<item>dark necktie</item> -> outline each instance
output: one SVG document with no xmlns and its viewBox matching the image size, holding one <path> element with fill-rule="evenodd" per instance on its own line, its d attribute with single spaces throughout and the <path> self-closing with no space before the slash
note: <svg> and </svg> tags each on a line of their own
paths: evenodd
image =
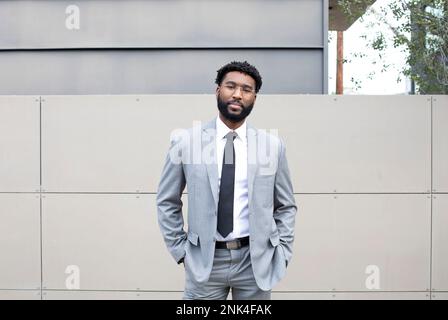
<svg viewBox="0 0 448 320">
<path fill-rule="evenodd" d="M 225 146 L 223 159 L 218 206 L 218 224 L 217 228 L 219 233 L 225 238 L 233 229 L 234 182 L 235 182 L 235 153 L 233 141 L 237 135 L 235 132 L 229 132 L 226 136 L 227 141 Z"/>
</svg>

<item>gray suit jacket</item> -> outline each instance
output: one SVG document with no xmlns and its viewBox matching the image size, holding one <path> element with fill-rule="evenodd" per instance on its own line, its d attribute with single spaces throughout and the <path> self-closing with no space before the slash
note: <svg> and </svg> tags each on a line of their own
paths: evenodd
<svg viewBox="0 0 448 320">
<path fill-rule="evenodd" d="M 217 227 L 217 211 L 219 195 L 218 176 L 218 166 L 216 160 L 216 121 L 212 120 L 207 124 L 194 127 L 188 130 L 179 131 L 171 137 L 171 144 L 162 173 L 157 195 L 158 221 L 164 239 L 170 253 L 177 262 L 184 258 L 187 272 L 199 283 L 207 282 L 212 270 L 215 247 L 215 238 Z M 262 130 L 258 130 L 247 123 L 248 165 L 248 183 L 250 250 L 251 262 L 257 285 L 263 290 L 271 290 L 284 275 L 288 263 L 291 259 L 294 234 L 295 217 L 297 209 L 293 195 L 293 190 L 285 153 L 285 146 L 281 139 Z M 188 190 L 188 232 L 184 230 L 181 196 L 186 185 Z"/>
</svg>

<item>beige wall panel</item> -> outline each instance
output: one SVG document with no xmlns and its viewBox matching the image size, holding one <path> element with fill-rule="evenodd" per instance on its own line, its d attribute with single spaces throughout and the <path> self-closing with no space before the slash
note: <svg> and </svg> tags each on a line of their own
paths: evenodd
<svg viewBox="0 0 448 320">
<path fill-rule="evenodd" d="M 314 293 L 308 292 L 304 293 L 300 292 L 273 292 L 272 299 L 279 300 L 429 300 L 430 296 L 429 292 L 353 292 L 347 293 L 343 292 L 327 293 L 320 292 Z"/>
<path fill-rule="evenodd" d="M 341 97 L 312 95 L 265 95 L 258 98 L 250 119 L 260 128 L 278 130 L 279 135 L 285 139 L 287 146 L 287 153 L 296 193 L 357 192 L 426 192 L 430 191 L 431 160 L 430 156 L 431 128 L 430 96 L 345 96 Z"/>
<path fill-rule="evenodd" d="M 170 291 L 183 290 L 184 284 L 183 266 L 177 264 L 168 252 L 163 241 L 157 222 L 155 195 L 115 194 L 47 194 L 43 200 L 43 273 L 44 289 L 67 289 L 66 282 L 69 278 L 69 289 L 73 289 L 74 277 L 79 270 L 79 290 L 143 290 Z M 77 266 L 78 269 L 72 267 L 67 271 L 67 266 Z"/>
<path fill-rule="evenodd" d="M 320 293 L 300 292 L 272 292 L 272 300 L 428 300 L 431 294 L 424 292 L 372 292 L 364 293 L 358 292 L 346 293 L 318 292 Z M 183 292 L 129 292 L 117 291 L 113 292 L 109 291 L 50 291 L 48 290 L 43 292 L 43 300 L 182 300 Z M 433 295 L 433 299 L 438 298 L 443 298 L 443 294 L 437 293 Z M 230 293 L 228 300 L 232 299 Z"/>
<path fill-rule="evenodd" d="M 40 200 L 38 194 L 0 194 L 0 251 L 1 255 L 0 270 L 0 289 L 36 289 L 40 288 L 41 273 L 40 247 Z"/>
<path fill-rule="evenodd" d="M 78 265 L 81 273 L 81 290 L 140 290 L 168 292 L 184 290 L 183 269 L 175 264 L 164 245 L 157 223 L 155 194 L 130 194 L 137 191 L 155 193 L 172 130 L 191 127 L 194 120 L 208 121 L 217 114 L 214 95 L 146 95 L 140 96 L 44 96 L 42 104 L 43 187 L 45 191 L 85 193 L 44 194 L 43 205 L 43 280 L 49 294 L 59 290 L 66 290 L 67 266 Z M 349 193 L 428 192 L 431 188 L 431 102 L 424 96 L 355 97 L 260 95 L 249 121 L 259 128 L 276 129 L 288 144 L 288 158 L 296 193 Z M 319 291 L 326 296 L 335 291 L 364 291 L 368 294 L 379 294 L 385 291 L 411 291 L 423 294 L 429 287 L 431 236 L 431 200 L 427 194 L 296 194 L 299 207 L 294 255 L 286 277 L 275 289 L 295 293 L 299 291 Z M 40 285 L 40 248 L 39 197 L 33 194 L 0 194 L 0 251 L 6 253 L 7 259 L 0 265 L 0 289 L 37 289 Z M 4 96 L 0 98 L 0 157 L 0 191 L 36 191 L 39 187 L 39 103 L 31 96 L 18 97 Z M 448 194 L 436 194 L 433 200 L 432 289 L 448 291 L 447 231 Z M 433 100 L 433 180 L 435 192 L 448 192 L 448 150 L 445 135 L 446 97 L 435 96 Z M 366 286 L 368 265 L 379 267 L 381 292 L 370 291 Z"/>
<path fill-rule="evenodd" d="M 40 158 L 39 135 L 39 96 L 0 96 L 0 192 L 34 192 L 39 189 L 40 179 Z"/>
<path fill-rule="evenodd" d="M 432 290 L 448 291 L 448 194 L 435 194 L 433 197 L 433 210 L 432 247 L 433 251 L 432 260 Z"/>
<path fill-rule="evenodd" d="M 426 291 L 429 287 L 430 233 L 430 217 L 431 203 L 427 195 L 360 195 L 299 195 L 295 197 L 299 207 L 296 225 L 296 236 L 293 258 L 289 266 L 286 277 L 275 289 L 281 291 L 371 291 L 365 282 L 379 274 L 379 289 L 373 288 L 377 291 Z"/>
<path fill-rule="evenodd" d="M 435 192 L 448 192 L 448 125 L 447 127 L 448 119 L 448 96 L 434 96 L 433 99 L 433 188 Z"/>
<path fill-rule="evenodd" d="M 40 290 L 0 290 L 0 300 L 41 300 L 41 294 Z"/>
<path fill-rule="evenodd" d="M 259 98 L 249 121 L 259 128 L 274 129 L 286 140 L 288 147 L 288 156 L 296 192 L 427 192 L 430 188 L 430 103 L 426 97 L 353 97 L 265 95 Z M 155 192 L 166 152 L 170 134 L 174 129 L 191 127 L 194 120 L 208 121 L 216 115 L 216 103 L 213 95 L 152 96 L 45 96 L 43 104 L 43 181 L 45 191 L 143 191 Z"/>
<path fill-rule="evenodd" d="M 181 300 L 183 293 L 181 292 L 140 292 L 106 291 L 50 291 L 48 290 L 43 292 L 43 300 Z"/>
<path fill-rule="evenodd" d="M 431 297 L 433 301 L 434 300 L 448 300 L 448 292 L 433 292 Z"/>
<path fill-rule="evenodd" d="M 175 95 L 127 96 L 43 96 L 43 189 L 47 191 L 78 191 L 87 192 L 91 191 L 112 192 L 156 192 L 164 160 L 168 150 L 171 132 L 176 129 L 192 127 L 195 120 L 211 119 L 217 112 L 216 101 L 213 95 Z"/>
</svg>

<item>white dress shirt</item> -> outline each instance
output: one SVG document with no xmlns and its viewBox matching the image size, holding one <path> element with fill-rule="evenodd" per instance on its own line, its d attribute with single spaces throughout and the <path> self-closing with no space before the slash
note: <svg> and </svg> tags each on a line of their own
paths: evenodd
<svg viewBox="0 0 448 320">
<path fill-rule="evenodd" d="M 234 189 L 233 232 L 229 233 L 224 239 L 217 230 L 216 235 L 217 241 L 227 241 L 250 235 L 249 234 L 248 191 L 247 168 L 247 129 L 246 121 L 238 128 L 234 130 L 227 127 L 218 116 L 216 120 L 216 127 L 217 131 L 216 138 L 216 144 L 218 171 L 218 182 L 220 187 L 223 159 L 226 140 L 225 136 L 231 131 L 235 131 L 239 135 L 234 139 L 235 159 L 235 182 Z"/>
</svg>

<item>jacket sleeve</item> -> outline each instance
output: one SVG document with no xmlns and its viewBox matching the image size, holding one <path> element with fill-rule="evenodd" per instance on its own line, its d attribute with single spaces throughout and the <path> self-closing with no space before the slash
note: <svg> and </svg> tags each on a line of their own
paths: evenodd
<svg viewBox="0 0 448 320">
<path fill-rule="evenodd" d="M 288 264 L 292 257 L 292 250 L 294 238 L 295 218 L 297 210 L 297 207 L 295 203 L 294 194 L 287 161 L 286 156 L 286 150 L 284 142 L 280 140 L 280 151 L 278 168 L 276 174 L 274 192 L 274 211 L 273 215 L 279 232 L 281 246 L 284 252 L 286 260 L 286 264 Z"/>
<path fill-rule="evenodd" d="M 182 210 L 183 204 L 181 200 L 182 193 L 186 185 L 186 181 L 182 163 L 181 161 L 173 161 L 173 157 L 174 151 L 181 150 L 180 147 L 181 142 L 171 141 L 170 149 L 166 157 L 164 168 L 163 168 L 157 194 L 157 203 L 158 221 L 160 229 L 166 245 L 173 258 L 178 262 L 185 256 L 185 246 L 187 235 L 184 229 L 184 222 Z"/>
</svg>

